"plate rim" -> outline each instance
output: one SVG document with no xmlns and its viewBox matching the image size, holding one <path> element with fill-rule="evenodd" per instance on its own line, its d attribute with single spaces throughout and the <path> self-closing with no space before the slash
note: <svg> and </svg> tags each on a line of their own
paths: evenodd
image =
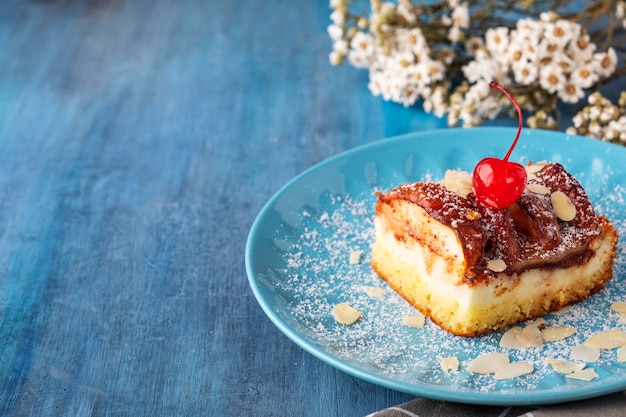
<svg viewBox="0 0 626 417">
<path fill-rule="evenodd" d="M 468 128 L 444 128 L 404 134 L 376 140 L 345 150 L 320 161 L 305 169 L 281 186 L 264 204 L 251 225 L 246 242 L 244 260 L 249 285 L 258 303 L 267 317 L 290 340 L 308 353 L 339 370 L 349 375 L 377 385 L 410 394 L 438 400 L 480 405 L 536 405 L 553 404 L 599 397 L 626 389 L 626 376 L 623 380 L 607 383 L 600 386 L 594 385 L 565 391 L 521 393 L 514 390 L 481 392 L 477 391 L 454 391 L 454 385 L 447 390 L 437 386 L 431 387 L 425 384 L 404 382 L 368 371 L 346 362 L 324 350 L 319 346 L 309 341 L 288 325 L 269 304 L 263 295 L 258 280 L 253 258 L 254 252 L 254 243 L 257 239 L 263 219 L 284 193 L 304 178 L 342 158 L 349 158 L 351 155 L 380 147 L 396 146 L 401 142 L 436 136 L 445 136 L 449 141 L 453 139 L 454 134 L 470 130 L 474 132 L 485 132 L 492 136 L 499 132 L 509 135 L 518 131 L 513 127 L 487 127 Z M 521 135 L 538 135 L 582 142 L 592 146 L 626 152 L 626 147 L 616 144 L 578 135 L 571 135 L 564 132 L 547 130 L 526 128 Z"/>
</svg>

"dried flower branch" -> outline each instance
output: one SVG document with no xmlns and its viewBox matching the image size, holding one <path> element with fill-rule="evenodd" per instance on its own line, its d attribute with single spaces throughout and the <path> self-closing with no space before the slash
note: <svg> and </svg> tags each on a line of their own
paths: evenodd
<svg viewBox="0 0 626 417">
<path fill-rule="evenodd" d="M 474 126 L 510 110 L 510 103 L 498 95 L 490 94 L 488 84 L 493 79 L 515 95 L 522 108 L 532 113 L 527 122 L 531 127 L 559 129 L 559 109 L 561 103 L 579 103 L 605 83 L 626 74 L 626 65 L 618 63 L 618 54 L 626 52 L 626 0 L 593 0 L 582 10 L 570 13 L 570 0 L 523 1 L 507 0 L 452 0 L 423 3 L 417 0 L 399 0 L 395 3 L 373 0 L 369 1 L 331 0 L 332 15 L 328 33 L 334 44 L 329 61 L 335 65 L 346 62 L 369 71 L 369 88 L 373 95 L 408 106 L 420 103 L 427 112 L 446 118 L 449 125 Z M 585 135 L 594 130 L 587 129 Z"/>
<path fill-rule="evenodd" d="M 588 104 L 579 112 L 574 116 L 573 121 L 574 125 L 566 130 L 567 133 L 587 136 L 603 140 L 622 144 L 626 144 L 626 90 L 621 93 L 617 106 L 612 103 L 598 92 L 592 93 L 588 99 Z"/>
</svg>

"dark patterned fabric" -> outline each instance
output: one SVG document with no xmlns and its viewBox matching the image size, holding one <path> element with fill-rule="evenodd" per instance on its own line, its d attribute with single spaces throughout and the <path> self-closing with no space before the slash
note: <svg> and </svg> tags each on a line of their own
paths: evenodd
<svg viewBox="0 0 626 417">
<path fill-rule="evenodd" d="M 376 412 L 365 417 L 505 417 L 626 417 L 626 391 L 597 398 L 569 403 L 546 406 L 514 406 L 510 407 L 473 405 L 445 402 L 422 398 L 418 398 L 410 402 Z"/>
</svg>

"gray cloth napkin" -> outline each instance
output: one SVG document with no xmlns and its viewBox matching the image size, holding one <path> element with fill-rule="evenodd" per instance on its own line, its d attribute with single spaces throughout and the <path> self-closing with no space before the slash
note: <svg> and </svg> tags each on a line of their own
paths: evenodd
<svg viewBox="0 0 626 417">
<path fill-rule="evenodd" d="M 423 398 L 418 398 L 409 402 L 373 413 L 365 417 L 506 417 L 626 417 L 626 390 L 602 397 L 586 400 L 548 406 L 516 406 L 510 407 L 473 405 L 445 402 Z"/>
</svg>

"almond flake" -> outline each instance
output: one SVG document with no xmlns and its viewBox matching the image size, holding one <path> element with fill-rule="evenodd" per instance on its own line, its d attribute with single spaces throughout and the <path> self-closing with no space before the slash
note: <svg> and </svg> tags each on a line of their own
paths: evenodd
<svg viewBox="0 0 626 417">
<path fill-rule="evenodd" d="M 596 362 L 600 355 L 600 349 L 587 346 L 583 345 L 577 345 L 571 348 L 570 353 L 570 358 L 576 360 L 587 362 Z"/>
<path fill-rule="evenodd" d="M 555 191 L 550 195 L 553 208 L 558 218 L 563 221 L 570 221 L 574 219 L 576 215 L 576 207 L 567 195 L 561 191 Z"/>
<path fill-rule="evenodd" d="M 385 296 L 386 292 L 383 288 L 377 287 L 364 286 L 363 289 L 366 294 L 372 297 L 377 298 L 382 298 Z"/>
<path fill-rule="evenodd" d="M 559 341 L 571 336 L 577 332 L 576 328 L 569 326 L 555 326 L 546 328 L 541 331 L 541 335 L 544 341 L 549 342 Z"/>
<path fill-rule="evenodd" d="M 447 170 L 441 183 L 443 185 L 448 189 L 461 197 L 466 198 L 468 194 L 472 191 L 472 177 L 468 172 L 464 171 L 451 170 Z"/>
<path fill-rule="evenodd" d="M 618 316 L 618 323 L 621 324 L 626 324 L 626 313 L 620 313 Z"/>
<path fill-rule="evenodd" d="M 363 251 L 354 251 L 350 253 L 350 255 L 349 260 L 350 264 L 358 264 L 361 262 L 362 252 Z"/>
<path fill-rule="evenodd" d="M 522 328 L 518 326 L 514 326 L 505 332 L 502 336 L 499 343 L 500 347 L 511 349 L 525 349 L 528 347 L 520 341 L 519 336 L 521 334 Z"/>
<path fill-rule="evenodd" d="M 583 344 L 587 346 L 606 350 L 612 349 L 626 345 L 626 332 L 620 329 L 615 329 L 596 333 L 589 337 Z"/>
<path fill-rule="evenodd" d="M 451 357 L 442 358 L 440 364 L 441 367 L 444 372 L 454 371 L 458 371 L 459 365 L 459 359 L 453 356 Z"/>
<path fill-rule="evenodd" d="M 527 325 L 531 325 L 537 327 L 541 328 L 540 329 L 545 327 L 546 323 L 546 320 L 542 317 L 540 317 L 534 320 L 531 320 L 527 322 Z"/>
<path fill-rule="evenodd" d="M 425 316 L 422 314 L 418 314 L 414 315 L 408 315 L 403 317 L 403 324 L 406 326 L 416 328 L 423 328 L 425 324 Z"/>
<path fill-rule="evenodd" d="M 621 346 L 617 351 L 617 355 L 616 353 L 617 358 L 617 362 L 626 362 L 626 346 Z"/>
<path fill-rule="evenodd" d="M 545 325 L 545 321 L 542 317 L 533 321 L 529 321 L 524 328 L 517 326 L 515 326 L 506 331 L 502 336 L 499 343 L 500 347 L 511 349 L 517 349 L 538 348 L 543 346 L 544 336 L 541 329 Z M 549 331 L 548 336 L 549 338 L 550 336 Z"/>
<path fill-rule="evenodd" d="M 354 308 L 349 304 L 349 303 L 346 302 L 337 304 L 333 308 L 332 313 L 336 321 L 342 324 L 346 325 L 350 325 L 357 321 L 362 315 L 362 313 Z"/>
<path fill-rule="evenodd" d="M 585 365 L 584 363 L 576 363 L 558 359 L 549 358 L 545 361 L 557 372 L 563 374 L 568 374 L 580 371 L 584 369 Z"/>
<path fill-rule="evenodd" d="M 500 259 L 495 259 L 493 260 L 489 260 L 487 264 L 487 268 L 492 271 L 495 272 L 501 272 L 505 271 L 507 266 L 504 260 Z"/>
<path fill-rule="evenodd" d="M 620 302 L 615 302 L 611 304 L 610 309 L 618 313 L 625 314 L 626 314 L 626 302 L 618 301 Z"/>
<path fill-rule="evenodd" d="M 526 169 L 527 174 L 534 174 L 540 171 L 544 168 L 547 163 L 547 162 L 544 161 L 536 163 L 525 166 L 525 171 Z"/>
<path fill-rule="evenodd" d="M 503 380 L 515 378 L 520 376 L 531 373 L 535 370 L 531 363 L 523 362 L 513 362 L 505 365 L 496 371 L 493 377 L 496 380 Z"/>
<path fill-rule="evenodd" d="M 536 194 L 547 195 L 551 193 L 551 189 L 542 184 L 534 183 L 529 183 L 531 184 L 527 184 L 527 189 L 531 192 Z"/>
<path fill-rule="evenodd" d="M 528 347 L 538 348 L 543 346 L 543 340 L 541 330 L 535 325 L 530 324 L 523 328 L 519 336 L 519 340 Z"/>
<path fill-rule="evenodd" d="M 469 362 L 467 367 L 468 371 L 475 373 L 482 374 L 488 374 L 495 373 L 499 369 L 508 364 L 510 361 L 509 357 L 505 354 L 497 352 L 492 352 L 481 355 L 474 359 Z"/>
<path fill-rule="evenodd" d="M 593 368 L 588 368 L 572 373 L 566 375 L 565 377 L 571 379 L 575 379 L 585 381 L 590 381 L 598 377 L 599 376 L 595 371 Z"/>
</svg>

